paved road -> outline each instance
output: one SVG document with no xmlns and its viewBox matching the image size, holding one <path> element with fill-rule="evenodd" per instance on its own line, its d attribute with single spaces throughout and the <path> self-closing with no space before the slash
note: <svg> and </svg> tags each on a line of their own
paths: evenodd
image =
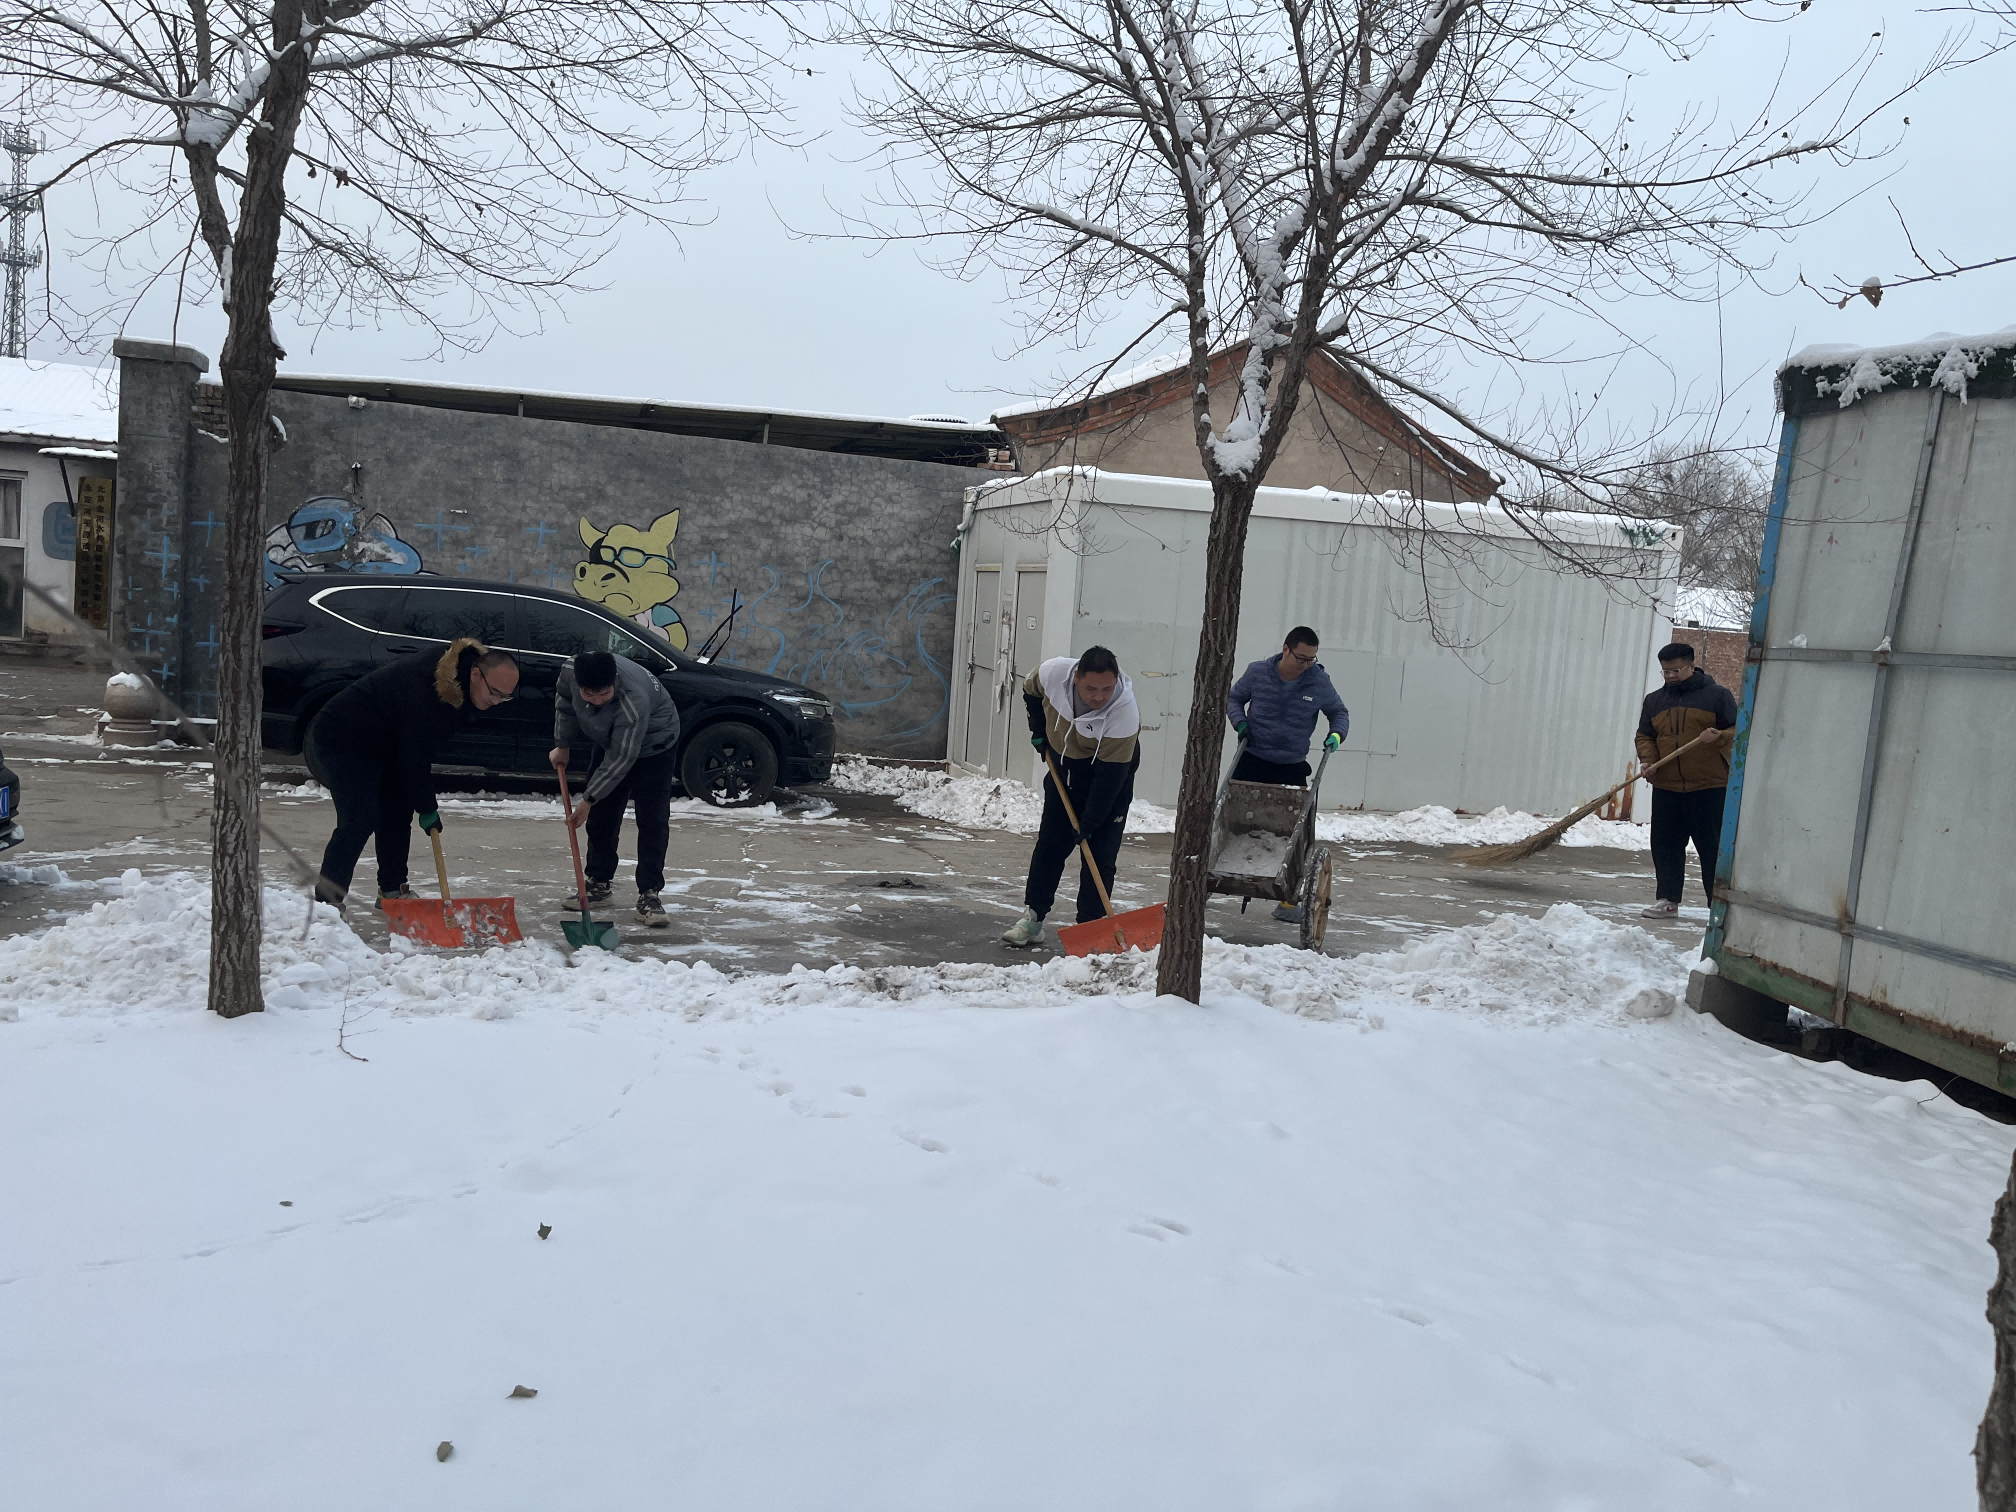
<svg viewBox="0 0 2016 1512">
<path fill-rule="evenodd" d="M 712 962 L 726 970 L 1015 959 L 996 937 L 1017 915 L 1028 837 L 960 829 L 902 811 L 888 798 L 812 789 L 785 797 L 775 813 L 736 813 L 676 804 L 666 900 L 672 927 L 649 933 L 628 922 L 628 866 L 617 880 L 625 949 Z M 0 936 L 38 928 L 103 898 L 129 866 L 150 874 L 204 867 L 209 817 L 207 772 L 182 758 L 111 755 L 83 743 L 104 674 L 28 663 L 28 668 L 0 666 L 0 747 L 25 780 L 23 821 L 30 843 L 0 859 Z M 1561 901 L 1633 923 L 1652 886 L 1647 857 L 1618 849 L 1560 848 L 1512 869 L 1480 872 L 1456 866 L 1445 851 L 1411 846 L 1338 846 L 1335 901 L 1325 950 L 1338 956 L 1388 948 L 1424 930 L 1464 925 L 1498 912 L 1536 914 Z M 453 885 L 463 895 L 514 895 L 527 931 L 558 938 L 558 900 L 572 885 L 557 802 L 526 787 L 514 795 L 452 795 L 443 802 Z M 291 843 L 316 860 L 334 817 L 328 800 L 298 787 L 299 773 L 278 771 L 266 794 L 269 817 Z M 1164 895 L 1169 838 L 1131 837 L 1123 847 L 1116 904 L 1137 907 Z M 1242 943 L 1290 942 L 1294 929 L 1271 922 L 1261 902 L 1242 915 L 1236 900 L 1213 900 L 1211 931 Z M 1696 907 L 1679 923 L 1655 927 L 1678 945 L 1698 940 L 1706 909 Z M 384 938 L 376 911 L 353 906 L 352 919 L 366 939 Z M 431 891 L 431 863 L 416 842 L 416 885 Z M 289 881 L 284 860 L 273 852 L 267 868 L 275 886 Z M 368 889 L 373 875 L 368 855 L 358 881 Z M 1076 880 L 1067 878 L 1066 918 Z"/>
</svg>

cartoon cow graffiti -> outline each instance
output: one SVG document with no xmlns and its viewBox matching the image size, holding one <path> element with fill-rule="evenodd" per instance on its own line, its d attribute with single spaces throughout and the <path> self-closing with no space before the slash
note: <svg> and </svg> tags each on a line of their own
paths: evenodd
<svg viewBox="0 0 2016 1512">
<path fill-rule="evenodd" d="M 582 516 L 578 527 L 589 557 L 575 566 L 574 588 L 579 596 L 634 619 L 657 627 L 675 649 L 687 649 L 687 631 L 669 601 L 679 593 L 679 582 L 671 575 L 677 564 L 671 554 L 681 512 L 676 509 L 660 516 L 644 529 L 618 522 L 603 532 Z"/>
<path fill-rule="evenodd" d="M 281 570 L 312 571 L 348 571 L 413 576 L 423 571 L 421 552 L 398 536 L 396 527 L 381 513 L 365 517 L 353 500 L 339 496 L 323 496 L 310 499 L 267 533 L 264 574 L 268 588 L 278 583 Z"/>
</svg>

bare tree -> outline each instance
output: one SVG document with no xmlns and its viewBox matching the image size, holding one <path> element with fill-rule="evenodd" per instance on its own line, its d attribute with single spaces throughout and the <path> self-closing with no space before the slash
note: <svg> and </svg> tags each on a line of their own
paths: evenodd
<svg viewBox="0 0 2016 1512">
<path fill-rule="evenodd" d="M 226 1017 L 259 1010 L 259 622 L 264 498 L 272 433 L 267 403 L 281 351 L 271 322 L 276 301 L 311 320 L 401 314 L 431 325 L 446 342 L 478 344 L 507 312 L 536 306 L 577 281 L 623 216 L 668 217 L 687 177 L 776 110 L 765 83 L 771 55 L 752 37 L 789 32 L 785 4 L 756 0 L 199 0 L 24 0 L 0 19 L 0 76 L 59 140 L 44 191 L 81 178 L 107 191 L 99 201 L 133 213 L 100 234 L 107 257 L 216 292 L 228 321 L 219 364 L 231 432 L 220 618 L 210 1006 Z M 461 308 L 444 316 L 444 300 L 461 292 Z"/>
<path fill-rule="evenodd" d="M 869 221 L 879 235 L 952 238 L 954 263 L 1002 268 L 1025 296 L 1032 335 L 1080 332 L 1103 303 L 1135 303 L 1179 324 L 1188 355 L 1195 442 L 1213 492 L 1204 599 L 1158 988 L 1195 1000 L 1200 986 L 1209 828 L 1242 593 L 1241 570 L 1251 506 L 1294 415 L 1310 354 L 1321 344 L 1373 382 L 1456 425 L 1512 477 L 1503 504 L 1539 543 L 1551 541 L 1545 510 L 1519 502 L 1541 484 L 1603 501 L 1605 457 L 1573 405 L 1533 416 L 1538 443 L 1458 398 L 1457 381 L 1560 357 L 1535 328 L 1543 312 L 1595 323 L 1616 347 L 1633 341 L 1604 311 L 1623 292 L 1709 298 L 1714 282 L 1753 273 L 1745 249 L 1756 234 L 1793 225 L 1804 211 L 1795 163 L 1862 156 L 1860 80 L 1853 72 L 1800 108 L 1766 99 L 1749 120 L 1636 121 L 1627 81 L 1634 70 L 1681 62 L 1707 17 L 1796 19 L 1796 3 L 1745 7 L 1719 0 L 1656 7 L 1618 0 L 889 0 L 885 11 L 858 0 L 846 37 L 885 64 L 891 83 L 861 104 L 866 123 L 889 139 L 893 196 Z M 1214 416 L 1206 377 L 1213 352 L 1245 344 L 1230 412 Z"/>
<path fill-rule="evenodd" d="M 1667 521 L 1684 527 L 1679 579 L 1683 586 L 1725 590 L 1749 595 L 1754 592 L 1770 496 L 1769 475 L 1764 466 L 1745 452 L 1711 447 L 1664 444 L 1653 447 L 1647 457 L 1615 474 L 1610 479 L 1613 510 L 1636 518 Z"/>
</svg>

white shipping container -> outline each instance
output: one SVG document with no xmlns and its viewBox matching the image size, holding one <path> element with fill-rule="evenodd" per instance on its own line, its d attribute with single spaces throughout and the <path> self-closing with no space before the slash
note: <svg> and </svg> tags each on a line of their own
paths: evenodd
<svg viewBox="0 0 2016 1512">
<path fill-rule="evenodd" d="M 1349 740 L 1325 773 L 1323 805 L 1398 812 L 1432 803 L 1471 813 L 1504 807 L 1557 815 L 1624 777 L 1641 698 L 1658 680 L 1656 653 L 1670 632 L 1681 532 L 1670 526 L 1564 512 L 1550 517 L 1544 546 L 1502 508 L 1263 487 L 1253 514 L 1246 553 L 1237 665 L 1278 653 L 1286 630 L 1303 623 L 1319 632 L 1323 663 L 1352 713 Z M 1212 494 L 1205 482 L 1064 468 L 970 490 L 961 540 L 949 757 L 965 769 L 1034 784 L 1037 759 L 1029 746 L 1020 683 L 1040 660 L 1106 644 L 1133 678 L 1145 728 L 1136 797 L 1170 805 L 1178 792 L 1198 639 Z"/>
<path fill-rule="evenodd" d="M 1705 949 L 1722 977 L 1985 1084 L 2016 1092 L 2016 953 L 2009 938 L 2016 905 L 2016 699 L 2011 584 L 2016 581 L 2016 333 L 1869 351 L 1824 348 L 1797 355 L 1779 375 L 1784 427 L 1751 631 L 1715 906 Z"/>
</svg>

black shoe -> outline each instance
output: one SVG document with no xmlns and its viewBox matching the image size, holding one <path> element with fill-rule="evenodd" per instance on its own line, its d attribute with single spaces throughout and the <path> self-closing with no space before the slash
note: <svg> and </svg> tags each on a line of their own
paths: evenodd
<svg viewBox="0 0 2016 1512">
<path fill-rule="evenodd" d="M 640 922 L 649 928 L 660 929 L 669 927 L 669 919 L 657 893 L 640 893 L 636 905 L 636 914 Z"/>
<path fill-rule="evenodd" d="M 606 908 L 612 895 L 613 883 L 605 881 L 589 881 L 586 885 L 586 899 L 590 910 Z M 579 911 L 581 906 L 579 896 L 571 892 L 558 901 L 558 906 L 567 910 Z"/>
</svg>

